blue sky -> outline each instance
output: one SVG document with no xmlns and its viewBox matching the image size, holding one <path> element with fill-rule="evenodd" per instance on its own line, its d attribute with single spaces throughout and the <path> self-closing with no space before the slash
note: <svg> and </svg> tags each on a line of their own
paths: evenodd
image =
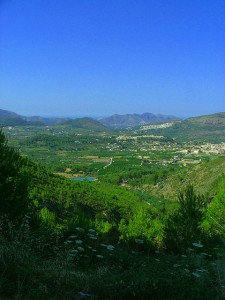
<svg viewBox="0 0 225 300">
<path fill-rule="evenodd" d="M 147 112 L 190 116 L 208 114 L 225 110 L 225 0 L 62 0 L 1 0 L 0 5 L 0 108 L 14 111 L 24 115 L 47 115 L 62 116 L 85 115 L 103 115 Z"/>
</svg>

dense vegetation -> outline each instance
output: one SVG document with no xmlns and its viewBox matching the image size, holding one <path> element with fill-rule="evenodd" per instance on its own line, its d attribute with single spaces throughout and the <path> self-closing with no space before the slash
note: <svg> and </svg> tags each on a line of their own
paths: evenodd
<svg viewBox="0 0 225 300">
<path fill-rule="evenodd" d="M 207 196 L 207 189 L 201 195 L 196 192 L 198 181 L 193 185 L 184 185 L 183 190 L 172 197 L 161 197 L 159 193 L 151 194 L 151 186 L 160 189 L 171 176 L 184 176 L 184 170 L 180 166 L 172 165 L 149 164 L 139 160 L 131 152 L 122 151 L 119 158 L 114 150 L 109 152 L 115 163 L 99 169 L 99 164 L 88 171 L 92 174 L 98 174 L 99 180 L 94 182 L 71 180 L 52 173 L 45 167 L 22 156 L 15 150 L 9 146 L 4 134 L 0 131 L 0 299 L 79 299 L 84 297 L 96 299 L 223 299 L 225 295 L 225 273 L 224 244 L 225 224 L 224 220 L 225 204 L 225 180 L 219 172 L 213 183 L 214 188 Z M 116 141 L 115 137 L 102 136 L 83 138 L 70 134 L 60 139 L 58 135 L 47 136 L 39 133 L 18 141 L 21 145 L 25 142 L 33 147 L 48 147 L 53 151 L 59 147 L 70 149 L 77 139 L 84 149 L 71 149 L 86 155 L 95 152 L 97 143 L 114 145 Z M 108 156 L 105 149 L 101 157 Z M 142 188 L 149 182 L 148 188 Z"/>
</svg>

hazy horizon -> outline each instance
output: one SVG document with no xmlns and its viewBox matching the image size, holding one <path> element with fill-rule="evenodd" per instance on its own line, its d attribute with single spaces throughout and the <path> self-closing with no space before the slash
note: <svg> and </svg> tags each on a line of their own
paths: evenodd
<svg viewBox="0 0 225 300">
<path fill-rule="evenodd" d="M 0 3 L 0 61 L 1 65 L 0 88 L 0 108 L 12 111 L 25 116 L 105 115 L 136 113 L 141 114 L 145 112 L 188 117 L 210 114 L 224 111 L 225 95 L 225 57 L 224 22 L 225 2 L 221 0 L 209 1 L 190 1 L 142 0 L 138 1 L 130 0 L 97 1 L 69 0 L 45 1 L 6 0 Z"/>
<path fill-rule="evenodd" d="M 186 118 L 202 116 L 202 114 L 198 114 L 188 115 L 183 115 L 167 114 L 163 114 L 160 112 L 156 113 L 150 112 L 152 111 L 147 111 L 139 113 L 133 112 L 118 113 L 106 114 L 102 114 L 98 113 L 93 114 L 89 113 L 77 114 L 55 114 L 57 115 L 49 114 L 40 114 L 40 115 L 36 113 L 34 114 L 23 114 L 25 113 L 20 114 L 16 111 L 12 111 L 5 109 L 8 111 L 13 112 L 23 117 L 34 117 L 53 118 L 71 118 L 71 119 L 88 117 L 91 118 L 98 119 L 96 120 L 109 117 L 113 115 L 131 115 L 136 114 L 141 115 L 147 113 L 151 113 L 155 115 L 168 115 L 177 117 L 181 119 L 186 119 Z M 214 112 L 216 113 L 220 113 L 223 111 L 217 111 L 219 112 Z M 0 109 L 6 110 L 4 109 L 0 107 Z M 207 115 L 205 114 L 203 114 L 203 115 Z"/>
</svg>

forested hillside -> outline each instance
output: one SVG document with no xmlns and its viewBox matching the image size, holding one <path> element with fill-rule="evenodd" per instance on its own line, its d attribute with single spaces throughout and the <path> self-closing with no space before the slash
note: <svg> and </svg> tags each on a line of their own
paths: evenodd
<svg viewBox="0 0 225 300">
<path fill-rule="evenodd" d="M 143 192 L 128 185 L 121 186 L 102 179 L 94 182 L 70 180 L 51 173 L 46 168 L 23 157 L 8 145 L 5 135 L 0 131 L 0 241 L 0 299 L 79 299 L 85 297 L 94 299 L 224 299 L 224 244 L 225 224 L 224 220 L 225 204 L 225 181 L 221 175 L 218 182 L 217 192 L 210 196 L 198 194 L 192 185 L 187 186 L 171 200 L 163 198 L 152 198 L 151 202 Z"/>
</svg>

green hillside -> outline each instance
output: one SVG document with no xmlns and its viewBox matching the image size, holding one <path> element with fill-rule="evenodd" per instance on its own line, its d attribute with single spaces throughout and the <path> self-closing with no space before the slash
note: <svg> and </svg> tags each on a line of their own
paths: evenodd
<svg viewBox="0 0 225 300">
<path fill-rule="evenodd" d="M 0 109 L 0 125 L 1 127 L 10 126 L 16 126 L 35 125 L 45 125 L 38 119 L 26 119 L 26 118 L 15 113 L 10 111 Z"/>
<path fill-rule="evenodd" d="M 177 201 L 162 198 L 158 203 L 149 202 L 139 190 L 101 182 L 76 182 L 53 174 L 45 168 L 22 157 L 13 149 L 9 147 L 4 134 L 0 131 L 0 196 L 0 299 L 79 299 L 86 296 L 92 299 L 203 299 L 223 299 L 224 273 L 223 264 L 224 256 L 222 250 L 225 226 L 223 216 L 224 209 L 225 181 L 221 180 L 215 197 L 210 199 L 199 196 L 190 185 L 178 195 Z M 222 170 L 218 168 L 224 165 L 224 160 L 219 162 L 215 160 L 201 168 L 193 170 L 185 175 L 193 176 L 195 170 L 195 187 L 202 182 L 210 183 L 209 169 L 211 176 L 213 168 L 213 186 L 216 179 L 216 174 Z"/>
<path fill-rule="evenodd" d="M 47 299 L 50 295 L 55 299 L 80 299 L 81 292 L 94 299 L 208 299 L 222 299 L 222 291 L 223 280 L 218 279 L 218 270 L 212 265 L 219 261 L 221 266 L 223 258 L 221 250 L 224 238 L 224 223 L 223 219 L 225 187 L 222 179 L 225 168 L 225 158 L 218 154 L 212 157 L 203 157 L 202 162 L 198 164 L 182 166 L 168 162 L 183 149 L 179 143 L 164 139 L 154 139 L 150 136 L 123 135 L 106 133 L 106 128 L 90 118 L 85 118 L 70 121 L 63 125 L 51 126 L 28 126 L 14 127 L 6 130 L 14 144 L 34 161 L 22 157 L 14 150 L 9 147 L 4 135 L 0 132 L 0 154 L 3 159 L 0 162 L 0 271 L 0 298 Z M 78 176 L 96 176 L 98 180 L 93 182 L 72 180 L 53 174 L 45 167 L 35 162 L 40 160 L 47 166 L 64 171 L 66 166 L 72 177 L 76 172 Z M 219 267 L 220 279 L 223 275 L 223 268 Z"/>
<path fill-rule="evenodd" d="M 18 118 L 21 117 L 17 114 L 13 112 L 1 109 L 0 110 L 0 118 Z"/>
<path fill-rule="evenodd" d="M 34 116 L 28 117 L 27 116 L 22 118 L 31 124 L 40 124 L 48 126 L 57 125 L 68 120 L 68 118 L 64 118 L 50 117 L 49 118 L 47 117 Z"/>
<path fill-rule="evenodd" d="M 221 125 L 225 125 L 225 112 L 222 112 L 218 113 L 209 115 L 205 115 L 197 117 L 188 118 L 187 120 L 193 123 L 198 124 L 206 124 Z"/>
<path fill-rule="evenodd" d="M 22 119 L 22 117 L 17 114 L 16 113 L 5 110 L 0 109 L 0 126 L 13 126 L 22 125 L 26 125 L 27 123 L 26 121 Z"/>
<path fill-rule="evenodd" d="M 216 193 L 217 187 L 218 182 L 221 177 L 225 175 L 225 157 L 220 157 L 211 160 L 207 162 L 203 162 L 199 164 L 192 166 L 188 166 L 172 173 L 164 180 L 155 185 L 153 184 L 148 187 L 151 193 L 157 196 L 170 197 L 171 199 L 175 199 L 177 194 L 190 184 L 194 186 L 197 192 L 201 194 L 204 194 L 208 193 L 211 197 Z"/>
<path fill-rule="evenodd" d="M 206 116 L 203 116 L 185 119 L 184 121 L 178 121 L 172 126 L 167 128 L 154 130 L 154 133 L 157 134 L 162 135 L 169 138 L 173 138 L 178 141 L 182 141 L 209 142 L 215 143 L 219 142 L 223 142 L 225 139 L 225 113 L 217 113 L 219 114 L 214 114 Z"/>
<path fill-rule="evenodd" d="M 18 118 L 14 117 L 16 118 L 0 118 L 0 126 L 14 126 L 27 125 L 28 123 L 26 121 L 19 117 Z"/>
<path fill-rule="evenodd" d="M 86 118 L 81 118 L 70 120 L 67 121 L 62 123 L 62 125 L 65 125 L 78 130 L 83 130 L 93 132 L 109 132 L 110 130 L 99 122 L 98 121 L 91 118 L 85 117 Z"/>
</svg>

